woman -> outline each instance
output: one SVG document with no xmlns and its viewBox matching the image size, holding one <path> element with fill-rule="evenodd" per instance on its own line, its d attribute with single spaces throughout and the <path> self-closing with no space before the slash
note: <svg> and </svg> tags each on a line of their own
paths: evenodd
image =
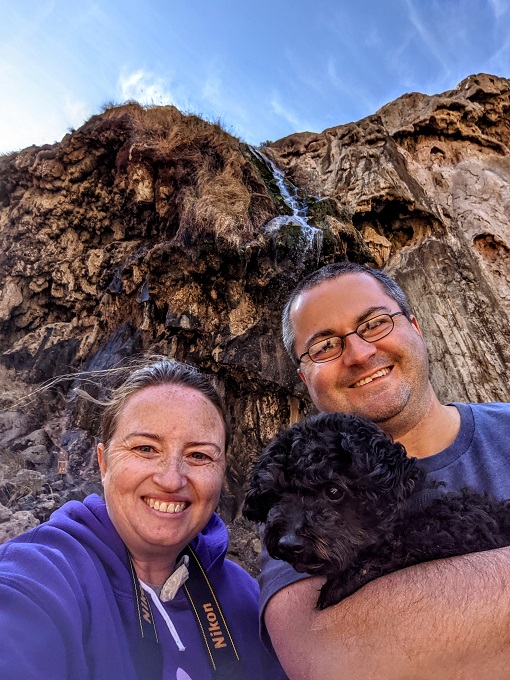
<svg viewBox="0 0 510 680">
<path fill-rule="evenodd" d="M 228 432 L 220 397 L 208 380 L 192 367 L 165 359 L 136 369 L 112 395 L 103 412 L 98 457 L 106 501 L 93 494 L 82 502 L 70 501 L 52 515 L 49 521 L 0 546 L 0 677 L 20 679 L 169 680 L 205 680 L 209 678 L 277 679 L 285 677 L 276 660 L 268 655 L 258 640 L 258 585 L 245 571 L 225 558 L 228 543 L 226 527 L 214 511 L 218 503 L 225 469 Z"/>
</svg>

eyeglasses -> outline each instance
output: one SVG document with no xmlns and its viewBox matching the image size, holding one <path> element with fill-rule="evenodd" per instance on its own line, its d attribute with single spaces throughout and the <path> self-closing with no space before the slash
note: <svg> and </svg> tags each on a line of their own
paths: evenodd
<svg viewBox="0 0 510 680">
<path fill-rule="evenodd" d="M 359 324 L 355 330 L 342 336 L 335 336 L 321 340 L 311 345 L 308 350 L 299 357 L 298 362 L 300 364 L 305 356 L 308 356 L 311 361 L 315 363 L 322 363 L 330 361 L 340 357 L 344 350 L 345 346 L 345 338 L 351 335 L 356 334 L 363 340 L 369 343 L 375 342 L 385 337 L 391 333 L 394 328 L 394 316 L 405 314 L 400 311 L 390 314 L 382 314 L 371 318 Z"/>
</svg>

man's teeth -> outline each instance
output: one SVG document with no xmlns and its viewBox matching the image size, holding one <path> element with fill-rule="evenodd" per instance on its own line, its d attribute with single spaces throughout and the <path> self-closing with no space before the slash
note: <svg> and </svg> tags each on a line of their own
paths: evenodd
<svg viewBox="0 0 510 680">
<path fill-rule="evenodd" d="M 382 376 L 386 375 L 390 372 L 390 368 L 384 368 L 370 376 L 367 377 L 360 380 L 353 385 L 353 387 L 358 387 L 366 384 L 373 381 L 375 379 Z"/>
<path fill-rule="evenodd" d="M 156 500 L 152 498 L 144 498 L 145 503 L 150 507 L 155 509 L 161 512 L 172 513 L 177 513 L 183 511 L 187 505 L 186 502 L 175 503 L 171 502 L 167 502 Z"/>
</svg>

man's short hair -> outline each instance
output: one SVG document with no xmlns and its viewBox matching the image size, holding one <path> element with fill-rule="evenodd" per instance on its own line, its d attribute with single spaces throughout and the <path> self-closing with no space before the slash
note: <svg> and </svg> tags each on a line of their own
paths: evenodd
<svg viewBox="0 0 510 680">
<path fill-rule="evenodd" d="M 405 294 L 397 283 L 382 271 L 357 263 L 345 261 L 327 265 L 303 278 L 289 295 L 282 313 L 282 329 L 283 343 L 290 356 L 296 363 L 298 359 L 294 350 L 295 334 L 290 315 L 293 303 L 300 294 L 317 286 L 326 280 L 338 278 L 344 274 L 359 273 L 368 274 L 377 280 L 390 298 L 394 300 L 407 318 L 411 320 L 412 310 Z"/>
</svg>

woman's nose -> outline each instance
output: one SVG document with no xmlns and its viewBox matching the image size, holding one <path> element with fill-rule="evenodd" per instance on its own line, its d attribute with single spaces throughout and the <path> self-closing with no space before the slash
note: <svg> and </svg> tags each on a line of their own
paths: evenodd
<svg viewBox="0 0 510 680">
<path fill-rule="evenodd" d="M 345 366 L 350 366 L 364 363 L 372 357 L 377 352 L 377 348 L 374 343 L 370 343 L 364 340 L 355 333 L 345 338 L 345 346 L 341 357 Z"/>
<path fill-rule="evenodd" d="M 173 456 L 168 458 L 163 458 L 159 463 L 157 470 L 154 472 L 153 477 L 154 481 L 163 488 L 170 490 L 174 490 L 179 489 L 186 485 L 187 481 L 185 473 L 185 466 L 182 458 Z"/>
</svg>

